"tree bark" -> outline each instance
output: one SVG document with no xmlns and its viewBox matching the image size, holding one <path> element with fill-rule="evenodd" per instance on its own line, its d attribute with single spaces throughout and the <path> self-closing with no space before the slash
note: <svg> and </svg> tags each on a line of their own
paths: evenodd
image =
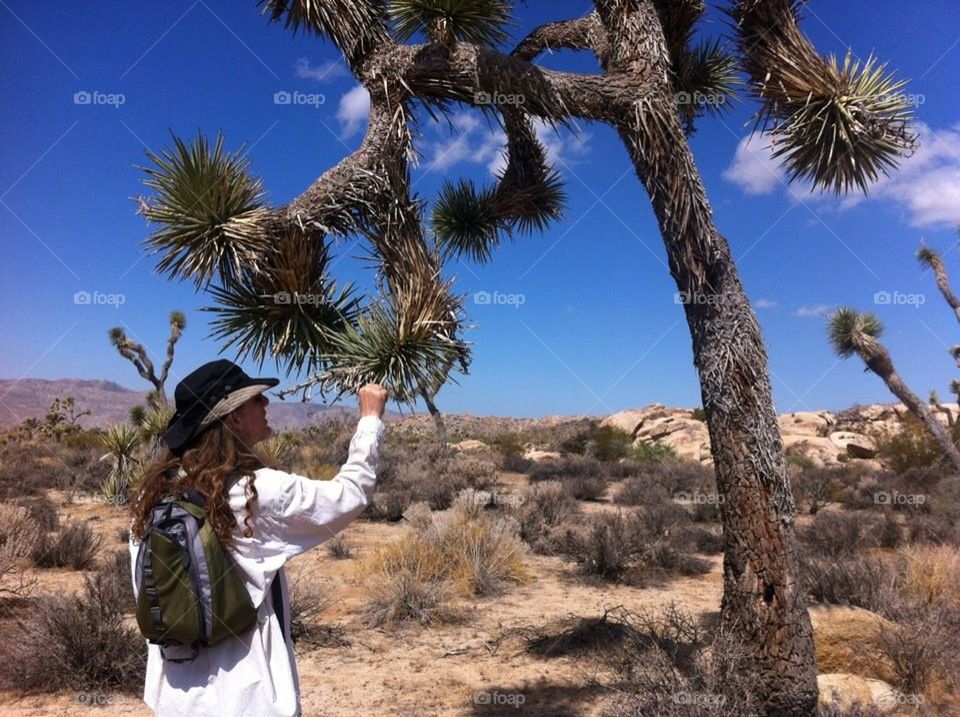
<svg viewBox="0 0 960 717">
<path fill-rule="evenodd" d="M 896 372 L 887 350 L 876 340 L 871 337 L 860 335 L 856 342 L 858 351 L 869 369 L 881 378 L 893 394 L 922 422 L 956 470 L 960 474 L 960 451 L 929 408 L 905 383 Z"/>
<path fill-rule="evenodd" d="M 796 511 L 789 484 L 781 438 L 772 401 L 766 354 L 756 318 L 741 285 L 727 242 L 716 230 L 702 183 L 676 110 L 666 70 L 668 61 L 664 35 L 649 3 L 633 19 L 637 26 L 620 29 L 622 40 L 640 33 L 663 63 L 654 71 L 661 79 L 660 96 L 638 107 L 635 116 L 619 123 L 618 130 L 653 205 L 667 253 L 670 269 L 684 302 L 716 470 L 724 538 L 724 591 L 721 608 L 721 625 L 742 642 L 746 654 L 741 669 L 755 675 L 766 714 L 782 716 L 812 715 L 816 709 L 817 689 L 812 628 L 799 581 L 794 525 Z M 629 41 L 610 44 L 629 53 L 637 47 Z M 613 62 L 631 63 L 634 57 L 612 57 Z M 611 22 L 630 21 L 619 13 Z"/>
<path fill-rule="evenodd" d="M 445 449 L 447 445 L 447 433 L 444 419 L 442 414 L 433 402 L 430 396 L 424 390 L 421 394 L 426 406 L 434 421 L 436 429 L 438 441 Z"/>
</svg>

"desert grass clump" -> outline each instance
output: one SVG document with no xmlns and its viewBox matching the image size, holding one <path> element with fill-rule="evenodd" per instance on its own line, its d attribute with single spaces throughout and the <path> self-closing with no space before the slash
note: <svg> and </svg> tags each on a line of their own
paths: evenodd
<svg viewBox="0 0 960 717">
<path fill-rule="evenodd" d="M 29 513 L 31 518 L 35 521 L 42 531 L 47 532 L 56 531 L 59 527 L 59 516 L 57 508 L 52 501 L 44 494 L 22 498 L 15 501 L 15 504 L 24 507 Z"/>
<path fill-rule="evenodd" d="M 116 593 L 107 585 L 103 574 L 85 577 L 84 588 L 79 595 L 44 596 L 38 599 L 29 613 L 6 626 L 0 637 L 0 687 L 18 692 L 39 691 L 51 692 L 63 689 L 110 692 L 117 690 L 132 694 L 141 694 L 145 675 L 146 644 L 139 632 L 125 621 L 123 606 L 115 602 Z"/>
<path fill-rule="evenodd" d="M 800 532 L 800 538 L 804 547 L 809 555 L 829 558 L 834 560 L 863 553 L 879 545 L 878 522 L 863 512 L 817 512 L 811 525 Z"/>
<path fill-rule="evenodd" d="M 340 533 L 329 541 L 325 545 L 328 555 L 337 560 L 341 560 L 350 558 L 352 554 L 352 549 Z"/>
<path fill-rule="evenodd" d="M 518 537 L 516 522 L 499 515 L 469 509 L 462 503 L 443 513 L 434 513 L 422 504 L 412 507 L 408 514 L 408 531 L 401 539 L 370 555 L 362 562 L 360 570 L 373 590 L 365 608 L 365 619 L 368 624 L 376 625 L 418 622 L 423 625 L 456 619 L 458 612 L 452 601 L 457 597 L 499 594 L 510 583 L 526 580 L 528 576 L 524 563 L 525 547 Z"/>
<path fill-rule="evenodd" d="M 36 580 L 30 577 L 27 569 L 33 554 L 43 535 L 42 530 L 26 508 L 5 503 L 0 503 L 0 594 L 19 598 L 29 596 L 36 584 Z"/>
<path fill-rule="evenodd" d="M 69 567 L 75 570 L 84 570 L 93 566 L 101 540 L 100 536 L 95 535 L 89 525 L 84 522 L 73 522 L 63 527 L 52 537 L 45 534 L 34 549 L 32 557 L 36 566 L 42 568 Z"/>
<path fill-rule="evenodd" d="M 804 588 L 812 600 L 821 604 L 844 605 L 858 607 L 883 614 L 896 598 L 894 589 L 901 567 L 880 557 L 859 555 L 838 559 L 827 557 L 814 557 L 802 558 L 800 562 L 800 573 Z"/>
</svg>

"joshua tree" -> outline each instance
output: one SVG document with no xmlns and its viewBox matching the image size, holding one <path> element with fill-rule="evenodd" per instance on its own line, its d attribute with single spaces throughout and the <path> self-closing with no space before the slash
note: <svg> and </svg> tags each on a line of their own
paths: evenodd
<svg viewBox="0 0 960 717">
<path fill-rule="evenodd" d="M 844 307 L 837 310 L 829 319 L 829 335 L 831 343 L 839 356 L 846 358 L 858 354 L 869 369 L 882 379 L 889 389 L 925 426 L 958 472 L 960 472 L 960 452 L 925 402 L 912 392 L 897 373 L 887 350 L 878 340 L 883 330 L 882 324 L 876 316 L 870 313 L 863 313 Z"/>
<path fill-rule="evenodd" d="M 937 286 L 944 299 L 954 312 L 959 322 L 960 320 L 960 299 L 953 292 L 950 286 L 947 273 L 941 257 L 938 252 L 931 248 L 926 246 L 921 246 L 916 255 L 918 259 L 923 266 L 931 269 L 934 273 Z"/>
<path fill-rule="evenodd" d="M 142 344 L 132 341 L 126 334 L 122 327 L 111 328 L 108 332 L 108 337 L 121 356 L 129 360 L 134 365 L 141 377 L 150 382 L 154 388 L 147 400 L 154 408 L 166 407 L 167 401 L 164 387 L 174 356 L 174 348 L 186 325 L 185 315 L 180 310 L 174 310 L 169 315 L 170 332 L 167 342 L 165 358 L 159 376 L 156 374 L 154 366 Z"/>
<path fill-rule="evenodd" d="M 738 58 L 760 107 L 758 122 L 795 178 L 838 191 L 866 186 L 913 144 L 902 87 L 872 58 L 863 63 L 821 58 L 799 29 L 797 0 L 735 0 L 729 4 L 739 53 L 728 52 L 719 42 L 693 43 L 693 28 L 705 9 L 702 0 L 595 0 L 593 10 L 580 17 L 541 24 L 505 53 L 510 2 L 494 0 L 262 0 L 264 10 L 290 28 L 332 40 L 371 99 L 368 125 L 361 147 L 326 171 L 286 206 L 268 207 L 240 155 L 223 156 L 219 136 L 212 153 L 203 138 L 151 158 L 147 182 L 156 195 L 139 206 L 146 219 L 164 226 L 146 241 L 161 256 L 157 269 L 206 287 L 215 278 L 219 335 L 256 358 L 273 357 L 314 373 L 313 381 L 342 390 L 373 378 L 405 398 L 436 390 L 457 364 L 466 372 L 467 348 L 461 337 L 460 301 L 440 275 L 443 257 L 464 255 L 486 261 L 501 238 L 540 230 L 562 214 L 562 185 L 534 132 L 533 118 L 559 125 L 578 119 L 607 123 L 617 132 L 654 209 L 674 280 L 681 295 L 712 299 L 684 303 L 723 506 L 725 557 L 721 626 L 748 647 L 742 667 L 758 677 L 758 697 L 768 715 L 810 715 L 816 707 L 816 679 L 811 626 L 798 583 L 794 531 L 795 511 L 772 401 L 765 348 L 726 241 L 717 228 L 686 136 L 705 112 L 722 107 L 733 91 Z M 408 176 L 414 110 L 445 114 L 455 102 L 473 105 L 501 124 L 507 139 L 505 168 L 489 188 L 464 181 L 447 184 L 433 206 L 430 225 L 437 245 L 428 245 Z M 363 309 L 324 276 L 328 242 L 347 233 L 369 239 L 384 294 Z M 542 51 L 558 48 L 591 52 L 601 68 L 593 74 L 547 70 L 534 63 Z"/>
</svg>

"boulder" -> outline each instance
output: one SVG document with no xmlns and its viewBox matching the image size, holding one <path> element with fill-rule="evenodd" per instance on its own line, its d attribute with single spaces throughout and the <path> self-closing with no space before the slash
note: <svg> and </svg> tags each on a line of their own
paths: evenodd
<svg viewBox="0 0 960 717">
<path fill-rule="evenodd" d="M 481 441 L 473 439 L 467 439 L 451 445 L 454 450 L 463 451 L 468 451 L 485 450 L 489 448 L 489 445 Z"/>
<path fill-rule="evenodd" d="M 711 460 L 709 435 L 706 423 L 692 418 L 689 411 L 673 409 L 669 412 L 660 411 L 644 419 L 635 436 L 635 444 L 645 441 L 649 441 L 670 447 L 680 458 L 704 462 Z"/>
<path fill-rule="evenodd" d="M 822 467 L 837 464 L 841 450 L 826 437 L 820 437 L 800 435 L 782 435 L 784 449 L 788 452 L 801 455 L 811 460 L 816 467 Z"/>
<path fill-rule="evenodd" d="M 799 411 L 778 415 L 777 420 L 782 435 L 800 435 L 816 437 L 825 437 L 836 423 L 835 415 L 827 411 Z"/>
<path fill-rule="evenodd" d="M 829 440 L 840 449 L 853 458 L 869 459 L 875 457 L 877 453 L 877 446 L 874 440 L 862 434 L 846 431 L 835 431 L 829 434 Z"/>
<path fill-rule="evenodd" d="M 852 709 L 856 702 L 862 707 L 872 706 L 888 713 L 905 702 L 906 697 L 897 691 L 889 684 L 883 681 L 846 673 L 829 673 L 818 675 L 819 703 L 825 706 L 832 704 L 845 710 Z"/>
<path fill-rule="evenodd" d="M 532 444 L 529 443 L 524 446 L 523 458 L 530 460 L 537 461 L 552 459 L 558 459 L 562 457 L 561 453 L 553 451 L 547 451 L 539 449 Z"/>
</svg>

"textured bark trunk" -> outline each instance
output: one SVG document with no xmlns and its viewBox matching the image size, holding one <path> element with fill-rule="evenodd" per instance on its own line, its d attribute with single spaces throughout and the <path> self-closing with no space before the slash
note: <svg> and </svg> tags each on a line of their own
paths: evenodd
<svg viewBox="0 0 960 717">
<path fill-rule="evenodd" d="M 447 441 L 447 433 L 445 423 L 442 414 L 425 391 L 421 395 L 429 412 L 433 418 L 437 433 L 438 440 L 443 447 L 446 447 Z"/>
<path fill-rule="evenodd" d="M 942 261 L 938 260 L 933 265 L 936 283 L 944 299 L 954 312 L 958 321 L 960 321 L 960 299 L 952 292 L 946 271 Z"/>
<path fill-rule="evenodd" d="M 912 392 L 895 371 L 888 371 L 881 373 L 874 366 L 874 362 L 867 361 L 867 365 L 882 379 L 889 389 L 925 426 L 958 473 L 960 473 L 960 452 L 948 434 L 929 408 L 917 395 Z"/>
<path fill-rule="evenodd" d="M 739 670 L 753 675 L 758 682 L 756 694 L 766 714 L 789 717 L 814 715 L 818 701 L 812 628 L 799 581 L 794 529 L 796 511 L 789 485 L 781 439 L 773 406 L 766 354 L 755 315 L 744 292 L 727 243 L 714 226 L 706 194 L 680 122 L 668 78 L 665 40 L 651 5 L 643 3 L 633 18 L 600 7 L 605 24 L 638 41 L 621 47 L 636 47 L 642 37 L 645 55 L 661 61 L 639 76 L 662 78 L 656 97 L 636 103 L 634 116 L 622 118 L 617 127 L 639 177 L 651 200 L 689 326 L 716 471 L 724 539 L 724 592 L 721 608 L 721 627 L 743 643 L 744 658 Z M 628 55 L 612 59 L 622 64 L 636 61 Z M 616 27 L 625 20 L 632 26 Z"/>
</svg>

